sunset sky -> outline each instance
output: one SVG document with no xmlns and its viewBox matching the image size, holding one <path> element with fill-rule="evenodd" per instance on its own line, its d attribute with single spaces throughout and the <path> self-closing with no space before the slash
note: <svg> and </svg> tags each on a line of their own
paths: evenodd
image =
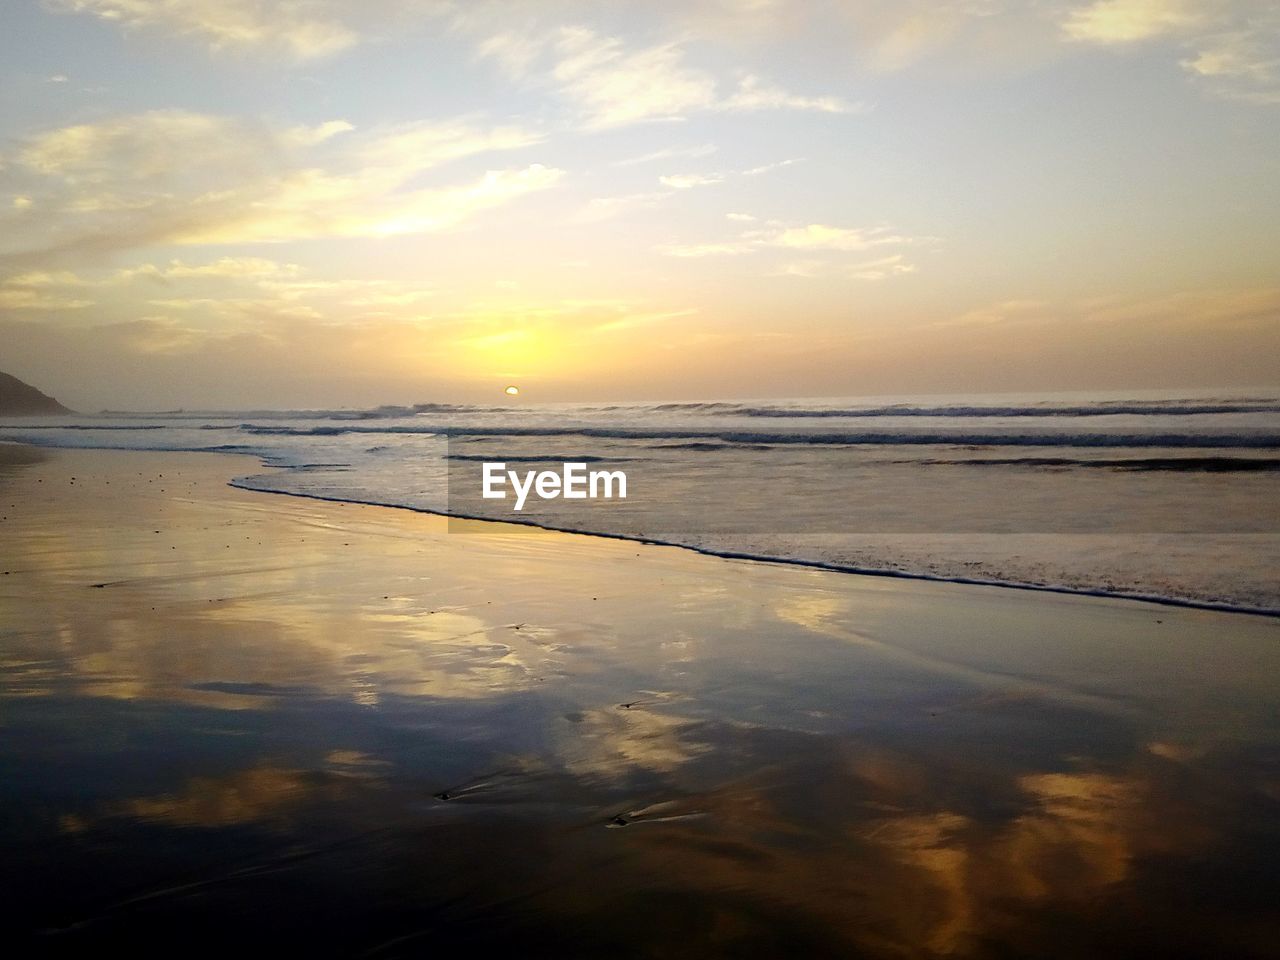
<svg viewBox="0 0 1280 960">
<path fill-rule="evenodd" d="M 693 0 L 620 3 L 598 0 L 7 0 L 0 9 L 0 366 L 79 409 L 348 405 L 494 399 L 513 381 L 533 400 L 738 397 L 1277 385 L 1280 381 L 1280 10 L 1274 2 L 1151 0 L 943 0 Z"/>
</svg>

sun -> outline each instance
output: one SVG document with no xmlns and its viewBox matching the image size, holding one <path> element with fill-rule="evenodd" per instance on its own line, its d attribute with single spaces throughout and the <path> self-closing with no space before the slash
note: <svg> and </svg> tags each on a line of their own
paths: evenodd
<svg viewBox="0 0 1280 960">
<path fill-rule="evenodd" d="M 514 385 L 509 385 L 504 389 L 504 393 L 509 396 L 518 396 L 520 393 L 520 389 Z"/>
</svg>

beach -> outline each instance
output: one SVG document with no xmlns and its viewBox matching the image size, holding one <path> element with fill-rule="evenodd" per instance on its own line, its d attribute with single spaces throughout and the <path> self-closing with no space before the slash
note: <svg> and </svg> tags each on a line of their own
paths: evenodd
<svg viewBox="0 0 1280 960">
<path fill-rule="evenodd" d="M 568 957 L 919 956 L 1277 956 L 1280 916 L 1272 897 L 1280 872 L 1280 620 L 1272 617 L 969 585 L 888 579 L 701 555 L 688 550 L 238 489 L 228 481 L 265 468 L 232 454 L 9 449 L 0 473 L 0 813 L 6 925 L 22 956 L 104 947 L 387 957 L 460 950 Z"/>
</svg>

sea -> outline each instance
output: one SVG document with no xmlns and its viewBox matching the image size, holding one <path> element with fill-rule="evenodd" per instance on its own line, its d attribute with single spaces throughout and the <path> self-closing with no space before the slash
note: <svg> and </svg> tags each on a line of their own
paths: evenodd
<svg viewBox="0 0 1280 960">
<path fill-rule="evenodd" d="M 269 493 L 383 505 L 450 515 L 450 530 L 461 536 L 511 529 L 471 521 L 477 518 L 519 523 L 531 533 L 547 528 L 678 546 L 729 557 L 799 564 L 878 576 L 911 577 L 1118 597 L 1280 615 L 1280 390 L 867 397 L 568 404 L 505 398 L 491 405 L 436 402 L 362 409 L 123 412 L 0 421 L 0 440 L 55 447 L 227 452 L 252 456 L 235 485 Z M 482 465 L 497 462 L 518 473 L 558 469 L 565 461 L 627 474 L 627 497 L 595 500 L 532 499 L 518 512 L 513 500 L 481 497 Z"/>
</svg>

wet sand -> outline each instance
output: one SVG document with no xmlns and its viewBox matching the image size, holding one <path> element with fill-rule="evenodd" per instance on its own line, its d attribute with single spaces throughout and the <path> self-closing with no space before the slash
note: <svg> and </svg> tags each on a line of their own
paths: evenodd
<svg viewBox="0 0 1280 960">
<path fill-rule="evenodd" d="M 0 464 L 0 847 L 6 936 L 22 957 L 120 944 L 144 955 L 282 951 L 288 955 L 393 957 L 449 954 L 579 957 L 1279 956 L 1280 944 L 1280 621 L 1271 618 L 949 584 L 887 580 L 716 558 L 664 548 L 235 490 L 228 478 L 261 470 L 253 460 L 217 455 L 56 451 L 42 461 Z"/>
</svg>

